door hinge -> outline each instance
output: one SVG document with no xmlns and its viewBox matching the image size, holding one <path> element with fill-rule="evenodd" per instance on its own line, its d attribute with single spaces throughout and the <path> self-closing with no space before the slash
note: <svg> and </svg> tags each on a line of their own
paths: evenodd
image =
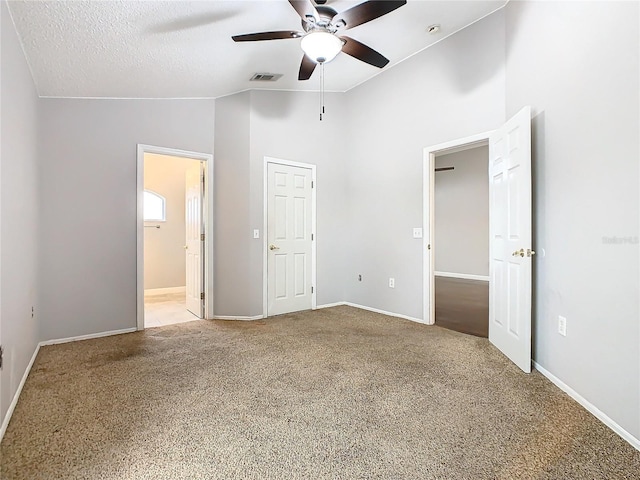
<svg viewBox="0 0 640 480">
<path fill-rule="evenodd" d="M 203 300 L 205 299 L 205 294 L 203 291 L 200 296 L 200 299 Z"/>
<path fill-rule="evenodd" d="M 314 188 L 314 183 L 312 180 L 311 184 L 311 188 Z"/>
<path fill-rule="evenodd" d="M 314 288 L 312 285 L 311 289 L 311 293 L 314 293 Z"/>
<path fill-rule="evenodd" d="M 4 349 L 1 345 L 0 348 L 0 370 L 2 369 L 3 365 L 3 357 Z"/>
<path fill-rule="evenodd" d="M 311 234 L 311 239 L 313 242 L 314 238 L 314 234 Z"/>
<path fill-rule="evenodd" d="M 431 250 L 431 244 L 428 244 L 427 246 L 427 250 Z"/>
<path fill-rule="evenodd" d="M 205 235 L 203 232 L 201 235 L 201 241 L 205 241 Z"/>
</svg>

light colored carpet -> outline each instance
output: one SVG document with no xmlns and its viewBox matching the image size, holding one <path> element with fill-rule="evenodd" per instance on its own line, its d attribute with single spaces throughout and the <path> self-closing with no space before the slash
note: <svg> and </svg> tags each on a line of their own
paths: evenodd
<svg viewBox="0 0 640 480">
<path fill-rule="evenodd" d="M 484 339 L 345 307 L 280 316 L 261 322 L 197 321 L 130 334 L 42 348 L 1 445 L 1 479 L 352 479 L 640 479 L 640 454 L 539 374 L 524 375 Z"/>
</svg>

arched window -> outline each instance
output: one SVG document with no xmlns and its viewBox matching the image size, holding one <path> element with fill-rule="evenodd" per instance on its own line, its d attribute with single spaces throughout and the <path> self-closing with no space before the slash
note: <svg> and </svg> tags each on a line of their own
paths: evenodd
<svg viewBox="0 0 640 480">
<path fill-rule="evenodd" d="M 143 213 L 144 221 L 166 221 L 165 198 L 154 192 L 149 190 L 145 190 L 143 196 Z"/>
</svg>

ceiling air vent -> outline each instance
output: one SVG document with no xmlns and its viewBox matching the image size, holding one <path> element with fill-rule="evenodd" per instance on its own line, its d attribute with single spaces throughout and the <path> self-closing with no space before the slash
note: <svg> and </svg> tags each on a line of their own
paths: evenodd
<svg viewBox="0 0 640 480">
<path fill-rule="evenodd" d="M 282 78 L 282 74 L 262 73 L 257 73 L 252 76 L 250 80 L 251 81 L 263 81 L 272 82 L 277 81 L 281 76 Z"/>
</svg>

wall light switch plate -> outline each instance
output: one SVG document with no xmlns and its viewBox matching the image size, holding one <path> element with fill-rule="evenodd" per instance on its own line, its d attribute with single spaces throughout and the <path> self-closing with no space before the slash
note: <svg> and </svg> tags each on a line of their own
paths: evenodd
<svg viewBox="0 0 640 480">
<path fill-rule="evenodd" d="M 413 228 L 413 238 L 421 238 L 423 237 L 422 228 Z"/>
<path fill-rule="evenodd" d="M 260 237 L 260 233 L 259 229 L 254 229 L 253 232 L 253 238 L 255 239 L 259 239 Z"/>
</svg>

